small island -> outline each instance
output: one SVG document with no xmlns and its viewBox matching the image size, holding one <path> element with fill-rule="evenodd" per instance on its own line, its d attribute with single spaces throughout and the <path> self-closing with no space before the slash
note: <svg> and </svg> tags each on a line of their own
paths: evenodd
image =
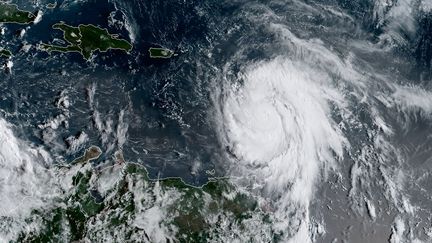
<svg viewBox="0 0 432 243">
<path fill-rule="evenodd" d="M 8 4 L 4 2 L 0 2 L 0 23 L 8 23 L 25 24 L 29 24 L 33 22 L 36 18 L 36 15 L 30 12 L 26 11 L 20 10 L 17 5 L 13 4 Z"/>
<path fill-rule="evenodd" d="M 0 48 L 0 57 L 4 57 L 8 58 L 12 56 L 11 50 L 10 52 L 9 50 Z"/>
<path fill-rule="evenodd" d="M 158 48 L 152 47 L 150 48 L 149 49 L 150 57 L 153 58 L 171 58 L 174 54 L 175 56 L 174 51 L 164 48 Z"/>
<path fill-rule="evenodd" d="M 76 159 L 71 163 L 73 164 L 82 163 L 86 163 L 90 161 L 98 159 L 101 154 L 102 154 L 102 150 L 97 146 L 91 146 L 85 151 L 84 155 Z"/>
<path fill-rule="evenodd" d="M 56 8 L 57 4 L 57 2 L 53 2 L 55 3 L 48 3 L 46 6 L 47 9 L 52 9 Z"/>
<path fill-rule="evenodd" d="M 88 24 L 81 24 L 76 27 L 68 25 L 62 22 L 53 25 L 52 28 L 63 31 L 63 39 L 70 45 L 63 46 L 48 44 L 41 44 L 40 46 L 42 50 L 49 52 L 77 52 L 81 54 L 85 60 L 89 60 L 95 51 L 105 52 L 112 49 L 122 50 L 128 52 L 132 50 L 132 45 L 128 41 L 119 38 L 119 36 L 114 34 L 110 34 L 107 29 L 104 29 L 94 25 Z"/>
</svg>

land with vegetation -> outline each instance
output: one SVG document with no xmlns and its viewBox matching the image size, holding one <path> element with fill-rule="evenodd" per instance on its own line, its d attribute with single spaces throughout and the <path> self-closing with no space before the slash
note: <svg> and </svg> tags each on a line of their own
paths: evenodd
<svg viewBox="0 0 432 243">
<path fill-rule="evenodd" d="M 153 58 L 171 58 L 174 54 L 175 56 L 174 51 L 164 48 L 158 48 L 152 47 L 150 48 L 149 49 L 150 57 Z"/>
<path fill-rule="evenodd" d="M 105 52 L 109 50 L 116 49 L 128 52 L 132 50 L 132 45 L 126 40 L 119 38 L 119 36 L 115 34 L 110 34 L 107 29 L 101 28 L 97 26 L 89 24 L 81 24 L 77 26 L 71 26 L 62 22 L 52 25 L 53 29 L 61 30 L 63 33 L 63 39 L 69 44 L 65 46 L 50 44 L 41 44 L 41 49 L 50 52 L 78 52 L 87 60 L 89 60 L 95 51 Z"/>
<path fill-rule="evenodd" d="M 92 165 L 91 161 L 99 157 L 101 150 L 93 145 L 83 155 L 68 166 L 59 169 L 59 175 L 63 173 L 64 180 L 70 183 L 70 191 L 65 193 L 64 197 L 58 200 L 58 206 L 53 207 L 48 211 L 34 211 L 29 222 L 35 220 L 42 222 L 43 228 L 31 233 L 27 232 L 20 235 L 19 242 L 80 242 L 84 240 L 95 241 L 113 241 L 117 242 L 128 241 L 146 241 L 151 242 L 155 240 L 153 228 L 165 229 L 165 233 L 170 236 L 163 241 L 170 242 L 204 242 L 215 237 L 221 233 L 215 224 L 230 224 L 234 227 L 239 227 L 256 215 L 264 215 L 257 202 L 252 196 L 237 191 L 235 187 L 226 179 L 212 179 L 202 186 L 197 187 L 189 185 L 179 178 L 153 179 L 149 178 L 148 172 L 143 165 L 124 161 L 121 151 L 116 153 L 112 162 L 107 164 Z M 142 225 L 150 219 L 146 217 L 154 217 L 154 225 Z"/>
<path fill-rule="evenodd" d="M 13 4 L 9 4 L 4 2 L 0 2 L 0 23 L 8 23 L 25 24 L 29 24 L 33 22 L 36 18 L 36 15 L 30 12 L 26 11 L 20 10 L 17 5 Z"/>
</svg>

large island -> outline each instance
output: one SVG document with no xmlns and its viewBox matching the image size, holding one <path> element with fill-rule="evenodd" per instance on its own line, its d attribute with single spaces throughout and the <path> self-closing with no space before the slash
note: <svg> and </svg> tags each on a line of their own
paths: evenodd
<svg viewBox="0 0 432 243">
<path fill-rule="evenodd" d="M 70 45 L 64 46 L 49 44 L 41 44 L 41 49 L 50 52 L 78 52 L 87 60 L 89 60 L 95 51 L 105 52 L 112 49 L 122 50 L 128 52 L 132 50 L 132 45 L 128 41 L 119 38 L 119 36 L 114 34 L 110 34 L 107 29 L 104 29 L 94 25 L 88 24 L 81 24 L 76 27 L 68 25 L 62 22 L 53 25 L 53 28 L 63 31 L 63 39 Z"/>
<path fill-rule="evenodd" d="M 30 12 L 22 10 L 19 9 L 17 5 L 13 4 L 9 4 L 4 2 L 0 2 L 0 23 L 3 24 L 19 24 L 21 25 L 32 24 L 38 16 Z M 12 52 L 9 50 L 4 48 L 0 48 L 0 58 L 9 58 L 12 56 Z"/>
<path fill-rule="evenodd" d="M 18 5 L 3 3 L 5 2 L 0 2 L 0 23 L 8 23 L 25 24 L 29 24 L 33 22 L 36 18 L 36 15 L 30 12 L 21 10 L 16 6 Z"/>
<path fill-rule="evenodd" d="M 170 58 L 174 55 L 175 55 L 173 51 L 165 48 L 160 48 L 153 47 L 149 48 L 149 53 L 151 58 Z"/>
</svg>

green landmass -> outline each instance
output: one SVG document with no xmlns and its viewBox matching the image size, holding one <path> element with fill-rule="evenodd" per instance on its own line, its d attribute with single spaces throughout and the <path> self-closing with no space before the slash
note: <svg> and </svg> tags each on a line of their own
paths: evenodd
<svg viewBox="0 0 432 243">
<path fill-rule="evenodd" d="M 79 159 L 81 163 L 76 163 L 63 174 L 68 175 L 73 172 L 71 183 L 72 190 L 59 201 L 59 206 L 53 208 L 49 211 L 33 211 L 32 215 L 33 219 L 26 220 L 30 224 L 34 219 L 38 223 L 42 222 L 42 228 L 33 232 L 25 231 L 19 237 L 18 242 L 137 242 L 163 242 L 159 239 L 152 238 L 154 228 L 163 228 L 169 236 L 162 241 L 167 242 L 206 242 L 218 240 L 219 235 L 224 233 L 219 225 L 229 224 L 233 227 L 244 227 L 255 215 L 267 216 L 261 210 L 256 200 L 251 196 L 238 191 L 227 179 L 213 179 L 201 187 L 196 187 L 186 184 L 179 178 L 170 178 L 154 180 L 149 178 L 146 168 L 141 165 L 122 161 L 113 165 L 96 168 L 87 163 L 90 159 L 100 155 L 94 147 L 89 149 Z M 115 156 L 116 161 L 123 160 L 123 154 L 119 150 Z M 151 225 L 143 224 L 143 222 L 151 222 Z"/>
<path fill-rule="evenodd" d="M 77 27 L 71 26 L 61 22 L 53 25 L 53 28 L 59 30 L 63 31 L 63 39 L 70 45 L 62 46 L 47 44 L 41 44 L 41 49 L 50 52 L 79 52 L 87 61 L 95 51 L 105 52 L 111 49 L 119 49 L 128 52 L 132 49 L 132 45 L 127 41 L 118 37 L 118 35 L 110 34 L 107 29 L 105 29 L 89 24 L 90 25 L 81 24 Z"/>
<path fill-rule="evenodd" d="M 36 17 L 37 16 L 32 13 L 27 11 L 20 10 L 17 5 L 13 4 L 8 4 L 4 2 L 0 2 L 0 23 L 11 23 L 24 24 L 28 24 L 32 23 L 35 19 Z"/>
<path fill-rule="evenodd" d="M 6 49 L 0 49 L 0 57 L 7 57 L 7 58 L 12 56 L 12 55 L 11 51 L 10 51 Z"/>
<path fill-rule="evenodd" d="M 171 58 L 174 54 L 175 53 L 171 50 L 164 48 L 158 48 L 153 47 L 149 48 L 150 57 L 153 58 Z"/>
</svg>

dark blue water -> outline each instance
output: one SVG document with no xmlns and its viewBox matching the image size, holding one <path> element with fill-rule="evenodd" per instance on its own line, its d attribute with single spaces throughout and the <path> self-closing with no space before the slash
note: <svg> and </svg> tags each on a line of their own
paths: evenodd
<svg viewBox="0 0 432 243">
<path fill-rule="evenodd" d="M 112 120 L 112 131 L 119 125 L 119 112 L 124 111 L 124 122 L 128 124 L 127 141 L 122 148 L 128 161 L 140 161 L 147 166 L 153 177 L 180 176 L 192 184 L 201 184 L 207 180 L 206 170 L 215 169 L 219 175 L 223 174 L 224 148 L 219 144 L 217 126 L 213 118 L 215 110 L 212 98 L 212 85 L 218 84 L 219 72 L 233 55 L 238 55 L 237 50 L 247 46 L 236 63 L 232 63 L 231 67 L 234 72 L 244 64 L 272 56 L 277 47 L 273 42 L 274 37 L 263 27 L 252 24 L 239 15 L 244 7 L 244 2 L 186 1 L 144 1 L 140 0 L 126 1 L 92 1 L 81 2 L 58 1 L 58 6 L 66 6 L 52 10 L 44 10 L 43 21 L 28 29 L 23 41 L 35 45 L 40 42 L 49 42 L 62 36 L 62 32 L 51 29 L 52 24 L 63 21 L 70 25 L 93 24 L 106 28 L 112 33 L 118 33 L 122 38 L 129 39 L 129 33 L 123 25 L 109 25 L 108 19 L 111 13 L 119 20 L 127 19 L 131 25 L 135 39 L 133 51 L 128 55 L 120 51 L 112 51 L 97 54 L 93 61 L 87 62 L 77 53 L 49 54 L 32 49 L 29 53 L 18 52 L 24 42 L 15 35 L 23 26 L 7 24 L 7 34 L 2 43 L 15 52 L 13 74 L 1 74 L 0 88 L 5 91 L 0 103 L 1 114 L 16 124 L 21 124 L 23 135 L 70 162 L 77 154 L 66 154 L 65 138 L 83 131 L 90 136 L 87 145 L 96 144 L 109 151 L 100 160 L 108 159 L 117 148 L 115 132 L 110 133 L 106 145 L 101 142 L 102 133 L 96 130 L 93 119 L 94 109 L 88 105 L 86 88 L 96 85 L 95 103 L 103 121 Z M 281 21 L 292 23 L 292 32 L 301 37 L 308 38 L 318 37 L 336 46 L 348 38 L 368 38 L 374 40 L 383 30 L 375 27 L 372 17 L 373 1 L 354 1 L 336 0 L 332 3 L 351 13 L 358 20 L 359 26 L 345 26 L 353 29 L 349 36 L 342 36 L 334 42 L 339 29 L 331 27 L 343 24 L 326 16 L 309 18 L 298 12 L 286 12 L 286 17 Z M 421 82 L 431 75 L 432 41 L 432 16 L 424 14 L 417 17 L 421 30 L 412 39 L 410 46 L 402 46 L 395 53 L 402 58 L 418 62 L 415 68 L 405 71 Z M 37 125 L 64 113 L 54 103 L 66 89 L 72 103 L 67 127 L 61 126 L 55 131 L 52 139 L 48 143 L 46 138 L 51 132 L 41 130 Z M 148 57 L 149 46 L 160 46 L 172 49 L 180 55 L 168 60 L 156 60 Z M 269 7 L 276 13 L 281 14 L 287 9 L 274 4 Z M 30 11 L 37 11 L 29 3 L 22 1 L 17 4 Z M 363 36 L 354 30 L 359 27 L 369 33 L 367 37 Z M 328 27 L 333 32 L 323 33 L 319 25 Z M 240 26 L 228 34 L 228 29 L 236 25 Z M 257 9 L 256 14 L 266 14 L 261 10 Z M 196 173 L 191 173 L 194 167 L 198 168 Z M 309 3 L 319 4 L 320 0 Z"/>
<path fill-rule="evenodd" d="M 63 158 L 66 163 L 84 151 L 85 147 L 75 154 L 65 154 L 67 147 L 65 142 L 67 137 L 83 132 L 90 136 L 87 145 L 94 144 L 107 151 L 96 164 L 111 157 L 117 148 L 116 130 L 119 125 L 119 112 L 124 111 L 124 123 L 128 124 L 127 141 L 122 147 L 127 160 L 145 164 L 153 177 L 181 176 L 190 183 L 201 184 L 207 180 L 206 170 L 220 169 L 216 168 L 222 158 L 214 124 L 210 120 L 208 115 L 211 110 L 210 91 L 205 84 L 208 78 L 205 65 L 200 63 L 201 47 L 210 43 L 205 39 L 208 29 L 206 17 L 197 15 L 195 9 L 198 4 L 179 2 L 164 3 L 159 1 L 133 2 L 113 2 L 91 1 L 68 4 L 60 1 L 57 6 L 67 6 L 46 11 L 41 22 L 31 27 L 24 37 L 25 41 L 34 45 L 40 42 L 50 42 L 55 38 L 62 38 L 62 32 L 50 29 L 53 24 L 62 21 L 71 25 L 92 24 L 107 28 L 112 33 L 118 33 L 123 38 L 128 39 L 128 31 L 122 26 L 108 26 L 108 16 L 114 12 L 116 17 L 120 19 L 126 14 L 134 16 L 130 19 L 139 24 L 139 29 L 135 29 L 136 40 L 132 53 L 128 55 L 120 51 L 110 51 L 106 53 L 98 53 L 93 62 L 87 62 L 77 53 L 49 54 L 32 49 L 29 53 L 18 52 L 23 41 L 9 34 L 24 28 L 22 26 L 8 25 L 8 37 L 13 41 L 12 48 L 15 52 L 13 74 L 1 74 L 1 88 L 7 91 L 0 103 L 2 114 L 15 124 L 20 124 L 21 134 L 36 143 L 44 146 L 52 153 Z M 67 125 L 62 124 L 56 129 L 41 129 L 37 126 L 65 113 L 55 105 L 62 92 L 67 92 L 71 103 Z M 113 120 L 107 143 L 102 142 L 103 131 L 98 131 L 93 119 L 94 107 L 89 107 L 86 89 L 92 85 L 96 86 L 95 102 L 102 121 Z M 162 46 L 176 51 L 180 55 L 169 60 L 158 60 L 147 57 L 149 46 Z M 23 5 L 28 10 L 32 11 L 31 6 Z M 198 170 L 191 173 L 193 166 Z"/>
</svg>

